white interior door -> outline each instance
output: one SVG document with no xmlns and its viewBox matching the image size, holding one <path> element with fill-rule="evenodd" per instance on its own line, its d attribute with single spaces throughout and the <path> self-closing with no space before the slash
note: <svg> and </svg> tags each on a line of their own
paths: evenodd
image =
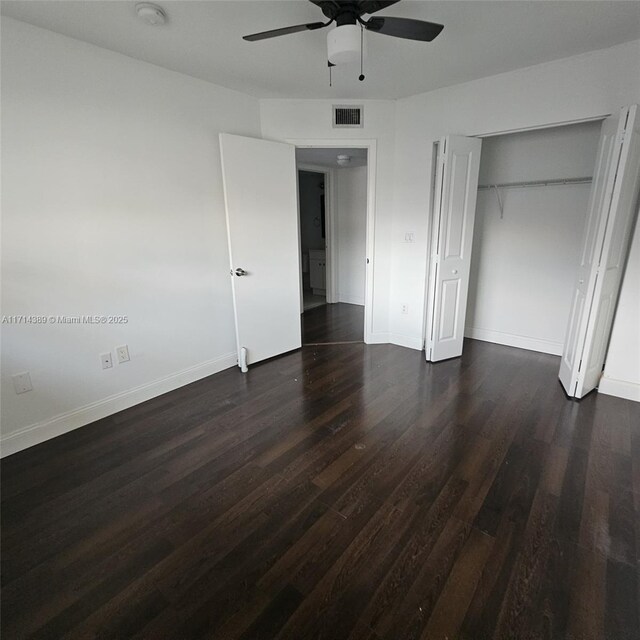
<svg viewBox="0 0 640 640">
<path fill-rule="evenodd" d="M 246 363 L 251 364 L 301 347 L 299 233 L 295 149 L 292 145 L 220 133 L 220 141 L 238 354 L 240 363 L 242 350 L 246 348 Z"/>
<path fill-rule="evenodd" d="M 634 219 L 637 212 L 640 181 L 640 126 L 637 115 L 637 105 L 622 109 L 619 116 L 613 116 L 605 120 L 602 127 L 581 257 L 559 374 L 560 381 L 569 396 L 581 398 L 598 386 L 604 363 Z"/>
<path fill-rule="evenodd" d="M 481 139 L 450 135 L 439 141 L 439 156 L 437 161 L 436 186 L 432 232 L 432 242 L 427 314 L 426 357 L 427 361 L 438 361 L 462 355 L 469 276 L 477 193 L 481 145 Z"/>
</svg>

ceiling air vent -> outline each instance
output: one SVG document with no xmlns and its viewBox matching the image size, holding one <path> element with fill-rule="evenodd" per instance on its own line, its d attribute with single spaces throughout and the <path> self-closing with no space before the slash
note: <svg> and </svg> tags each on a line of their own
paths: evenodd
<svg viewBox="0 0 640 640">
<path fill-rule="evenodd" d="M 333 105 L 333 128 L 359 128 L 363 127 L 363 106 L 353 105 Z"/>
</svg>

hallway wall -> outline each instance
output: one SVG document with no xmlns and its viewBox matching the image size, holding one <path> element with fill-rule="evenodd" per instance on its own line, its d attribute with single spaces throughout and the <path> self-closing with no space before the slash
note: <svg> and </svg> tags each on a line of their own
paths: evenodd
<svg viewBox="0 0 640 640">
<path fill-rule="evenodd" d="M 337 191 L 337 217 L 338 275 L 338 301 L 351 304 L 364 305 L 365 299 L 366 237 L 367 175 L 367 166 L 350 168 L 341 168 L 336 171 Z"/>
</svg>

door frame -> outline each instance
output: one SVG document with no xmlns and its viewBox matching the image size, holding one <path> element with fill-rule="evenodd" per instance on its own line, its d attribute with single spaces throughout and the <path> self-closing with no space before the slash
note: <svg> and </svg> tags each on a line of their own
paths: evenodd
<svg viewBox="0 0 640 640">
<path fill-rule="evenodd" d="M 431 273 L 432 250 L 433 218 L 435 214 L 435 200 L 436 178 L 439 142 L 440 138 L 431 141 L 432 149 L 432 160 L 430 181 L 431 189 L 429 196 L 427 223 L 427 255 L 425 277 L 425 295 L 422 332 L 422 350 L 424 350 L 427 341 L 428 319 L 428 314 L 431 307 L 429 297 L 430 292 L 429 281 Z M 596 121 L 601 122 L 613 114 L 607 113 L 600 115 L 574 119 L 566 121 L 555 121 L 547 123 L 504 130 L 488 131 L 471 134 L 467 137 L 487 138 L 533 131 L 549 129 Z"/>
<path fill-rule="evenodd" d="M 326 262 L 326 297 L 327 303 L 337 303 L 337 279 L 338 267 L 337 260 L 338 254 L 336 244 L 337 235 L 335 231 L 335 170 L 329 167 L 307 163 L 296 162 L 297 171 L 304 171 L 323 174 L 325 186 L 325 240 Z M 301 237 L 300 240 L 301 274 L 302 272 L 302 260 Z M 300 204 L 298 200 L 298 210 L 300 216 Z M 301 314 L 304 309 L 302 305 Z"/>
<path fill-rule="evenodd" d="M 284 140 L 298 148 L 352 148 L 367 149 L 367 181 L 366 226 L 366 243 L 364 333 L 364 342 L 368 344 L 373 343 L 373 304 L 375 285 L 375 215 L 376 191 L 377 141 L 373 139 L 302 139 L 296 138 Z M 332 269 L 332 280 L 333 294 L 337 293 L 334 277 L 337 277 L 337 269 Z M 335 207 L 332 208 L 335 213 Z"/>
</svg>

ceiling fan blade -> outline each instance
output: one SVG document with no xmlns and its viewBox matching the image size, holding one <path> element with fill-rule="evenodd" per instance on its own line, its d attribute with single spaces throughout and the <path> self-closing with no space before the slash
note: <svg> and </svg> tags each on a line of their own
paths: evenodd
<svg viewBox="0 0 640 640">
<path fill-rule="evenodd" d="M 361 14 L 372 14 L 383 9 L 393 5 L 399 2 L 401 0 L 361 0 L 358 4 Z"/>
<path fill-rule="evenodd" d="M 444 27 L 440 24 L 412 19 L 389 17 L 371 17 L 364 25 L 367 30 L 401 38 L 424 41 L 430 42 L 438 36 Z"/>
<path fill-rule="evenodd" d="M 330 22 L 325 23 L 321 22 L 312 22 L 314 23 L 309 23 L 271 30 L 244 36 L 243 39 L 247 41 L 257 41 L 265 39 L 277 37 L 309 30 L 314 30 L 322 28 L 329 25 Z"/>
<path fill-rule="evenodd" d="M 319 7 L 322 11 L 324 15 L 332 19 L 339 13 L 341 8 L 339 0 L 310 0 L 311 3 Z"/>
</svg>

